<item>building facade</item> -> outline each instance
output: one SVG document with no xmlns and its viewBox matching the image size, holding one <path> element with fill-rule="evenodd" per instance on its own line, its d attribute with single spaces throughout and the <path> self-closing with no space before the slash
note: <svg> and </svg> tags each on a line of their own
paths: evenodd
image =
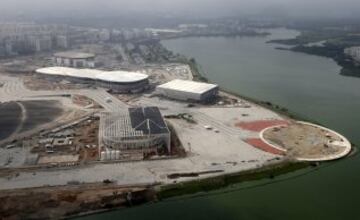
<svg viewBox="0 0 360 220">
<path fill-rule="evenodd" d="M 65 79 L 71 82 L 75 83 L 92 84 L 95 86 L 101 87 L 111 91 L 113 93 L 138 93 L 143 91 L 149 88 L 149 79 L 148 75 L 140 73 L 135 72 L 119 71 L 105 71 L 94 69 L 79 69 L 67 67 L 50 67 L 46 68 L 43 68 L 36 70 L 37 73 L 42 75 L 47 78 L 51 79 L 52 78 Z"/>
<path fill-rule="evenodd" d="M 101 113 L 99 132 L 99 153 L 101 156 L 101 152 L 112 150 L 117 150 L 121 153 L 132 152 L 141 152 L 148 153 L 152 152 L 157 153 L 158 150 L 166 149 L 167 153 L 171 151 L 171 136 L 167 125 L 157 107 L 141 107 L 137 108 L 130 108 L 124 112 L 108 113 Z"/>
<path fill-rule="evenodd" d="M 344 52 L 344 53 L 348 55 L 357 62 L 360 63 L 360 47 L 349 47 L 351 48 L 346 48 Z"/>
<path fill-rule="evenodd" d="M 212 100 L 217 96 L 219 89 L 218 85 L 199 82 L 184 80 L 174 80 L 167 83 L 157 86 L 156 90 L 158 94 L 169 98 L 186 101 L 207 102 Z"/>
<path fill-rule="evenodd" d="M 55 65 L 58 66 L 68 67 L 79 68 L 95 68 L 95 54 L 88 53 L 74 52 L 60 52 L 62 53 L 58 53 L 54 54 L 53 60 Z"/>
</svg>

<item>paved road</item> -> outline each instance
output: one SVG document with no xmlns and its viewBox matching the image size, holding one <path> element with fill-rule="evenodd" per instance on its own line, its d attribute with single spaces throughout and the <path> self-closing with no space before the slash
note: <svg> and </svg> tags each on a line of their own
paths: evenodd
<svg viewBox="0 0 360 220">
<path fill-rule="evenodd" d="M 257 137 L 258 137 L 258 134 L 254 132 L 245 131 L 238 128 L 232 127 L 225 124 L 220 120 L 218 120 L 205 114 L 201 112 L 195 111 L 194 110 L 189 114 L 192 114 L 195 120 L 202 125 L 206 126 L 210 126 L 214 128 L 214 129 L 218 129 L 221 133 L 231 136 L 237 136 L 241 138 L 248 138 L 252 136 Z"/>
<path fill-rule="evenodd" d="M 86 96 L 92 99 L 100 105 L 104 107 L 107 111 L 114 112 L 118 112 L 123 111 L 128 108 L 128 105 L 121 101 L 117 98 L 102 89 L 98 89 L 96 90 L 81 90 L 79 94 L 82 95 Z M 77 94 L 77 91 L 73 92 Z"/>
<path fill-rule="evenodd" d="M 0 76 L 0 84 L 2 85 L 0 88 L 0 102 L 16 101 L 47 98 L 50 96 L 71 95 L 77 94 L 79 95 L 83 95 L 93 100 L 103 107 L 106 111 L 115 112 L 123 111 L 125 109 L 129 106 L 112 95 L 107 92 L 103 89 L 89 89 L 73 90 L 51 91 L 33 91 L 28 89 L 24 86 L 23 81 L 19 78 L 10 77 L 6 76 Z"/>
<path fill-rule="evenodd" d="M 23 84 L 22 80 L 21 80 L 18 78 L 4 76 L 1 76 L 0 79 L 0 84 L 2 85 L 0 88 L 0 101 L 4 102 L 11 101 L 15 101 L 19 100 L 24 96 L 22 95 L 27 94 L 28 91 Z"/>
</svg>

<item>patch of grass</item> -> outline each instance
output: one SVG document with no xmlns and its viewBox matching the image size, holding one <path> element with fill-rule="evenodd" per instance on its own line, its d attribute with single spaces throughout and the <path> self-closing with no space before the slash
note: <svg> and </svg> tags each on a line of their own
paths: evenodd
<svg viewBox="0 0 360 220">
<path fill-rule="evenodd" d="M 300 169 L 308 167 L 311 164 L 307 163 L 293 162 L 288 161 L 290 162 L 286 162 L 268 166 L 254 170 L 246 171 L 235 174 L 229 174 L 221 176 L 203 179 L 186 182 L 172 184 L 160 187 L 157 195 L 159 199 L 164 199 L 176 196 L 191 194 L 199 192 L 206 192 L 218 189 L 223 188 L 232 184 L 268 178 L 274 178 L 277 176 L 291 172 Z"/>
</svg>

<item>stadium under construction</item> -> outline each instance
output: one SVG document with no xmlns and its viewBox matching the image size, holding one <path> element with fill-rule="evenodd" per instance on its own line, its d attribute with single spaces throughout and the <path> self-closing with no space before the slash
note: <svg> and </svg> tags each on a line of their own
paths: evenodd
<svg viewBox="0 0 360 220">
<path fill-rule="evenodd" d="M 121 155 L 132 153 L 144 156 L 144 154 L 156 154 L 160 151 L 165 151 L 170 152 L 171 148 L 170 141 L 170 132 L 166 123 L 157 107 L 141 107 L 137 108 L 130 108 L 126 111 L 113 113 L 105 112 L 101 113 L 99 132 L 99 153 L 101 160 L 115 160 L 120 159 Z"/>
</svg>

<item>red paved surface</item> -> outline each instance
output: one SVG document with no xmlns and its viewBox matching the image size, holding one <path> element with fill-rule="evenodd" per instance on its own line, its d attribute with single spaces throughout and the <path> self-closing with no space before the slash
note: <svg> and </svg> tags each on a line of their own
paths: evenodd
<svg viewBox="0 0 360 220">
<path fill-rule="evenodd" d="M 287 125 L 290 123 L 284 120 L 258 120 L 260 121 L 242 122 L 236 123 L 235 126 L 247 130 L 259 132 L 266 128 L 278 125 Z"/>
<path fill-rule="evenodd" d="M 284 155 L 285 152 L 278 149 L 274 148 L 271 146 L 262 141 L 260 138 L 252 138 L 244 140 L 249 144 L 263 151 L 274 154 L 280 155 Z"/>
</svg>

